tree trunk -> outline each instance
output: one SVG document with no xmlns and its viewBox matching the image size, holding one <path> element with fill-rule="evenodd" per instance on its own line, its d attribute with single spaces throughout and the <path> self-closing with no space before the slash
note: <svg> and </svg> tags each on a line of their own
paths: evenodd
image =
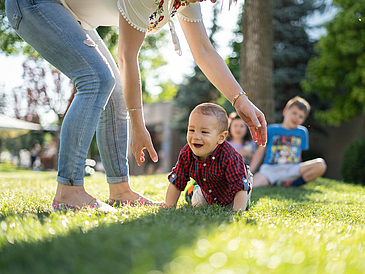
<svg viewBox="0 0 365 274">
<path fill-rule="evenodd" d="M 244 6 L 244 12 L 242 18 L 242 27 L 244 39 L 241 45 L 241 55 L 240 84 L 247 93 L 251 101 L 265 114 L 268 124 L 273 123 L 275 119 L 274 114 L 274 99 L 273 76 L 273 60 L 272 56 L 273 42 L 273 0 L 246 0 Z"/>
</svg>

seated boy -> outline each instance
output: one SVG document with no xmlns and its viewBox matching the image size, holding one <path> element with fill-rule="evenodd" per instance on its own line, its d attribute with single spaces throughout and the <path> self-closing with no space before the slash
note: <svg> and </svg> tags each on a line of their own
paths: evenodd
<svg viewBox="0 0 365 274">
<path fill-rule="evenodd" d="M 194 192 L 191 201 L 194 206 L 199 206 L 209 204 L 217 204 L 232 207 L 234 211 L 243 211 L 247 209 L 249 205 L 249 197 L 252 183 L 251 176 L 249 179 L 247 167 L 239 153 L 229 144 L 225 140 L 227 134 L 228 122 L 228 118 L 224 109 L 217 104 L 209 103 L 203 103 L 194 108 L 190 115 L 189 120 L 187 136 L 187 143 L 180 152 L 179 158 L 176 165 L 168 176 L 170 184 L 167 190 L 166 197 L 166 207 L 176 206 L 181 193 L 185 188 L 191 177 L 196 181 L 198 188 Z"/>
<path fill-rule="evenodd" d="M 310 111 L 310 106 L 308 102 L 299 96 L 297 96 L 288 101 L 283 111 L 284 118 L 282 124 L 277 124 L 269 125 L 267 129 L 268 139 L 266 147 L 259 147 L 253 156 L 250 166 L 252 171 L 255 172 L 264 157 L 264 161 L 258 172 L 254 174 L 254 178 L 253 187 L 269 186 L 275 184 L 285 186 L 299 186 L 316 179 L 324 174 L 326 170 L 326 162 L 321 158 L 319 158 L 304 162 L 301 162 L 301 154 L 302 150 L 308 150 L 308 130 L 302 125 Z"/>
</svg>

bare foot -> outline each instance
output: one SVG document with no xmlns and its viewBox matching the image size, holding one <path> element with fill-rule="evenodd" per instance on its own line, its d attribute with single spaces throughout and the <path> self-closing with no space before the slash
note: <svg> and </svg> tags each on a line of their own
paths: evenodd
<svg viewBox="0 0 365 274">
<path fill-rule="evenodd" d="M 89 204 L 93 199 L 93 197 L 87 193 L 84 187 L 85 186 L 71 186 L 65 185 L 58 183 L 56 193 L 54 199 L 59 202 L 64 203 L 75 206 L 80 207 L 80 208 Z"/>
<path fill-rule="evenodd" d="M 113 184 L 109 184 L 110 195 L 109 198 L 118 201 L 129 202 L 133 202 L 139 198 L 140 194 L 137 193 L 132 190 L 128 182 L 120 182 L 122 183 Z"/>
</svg>

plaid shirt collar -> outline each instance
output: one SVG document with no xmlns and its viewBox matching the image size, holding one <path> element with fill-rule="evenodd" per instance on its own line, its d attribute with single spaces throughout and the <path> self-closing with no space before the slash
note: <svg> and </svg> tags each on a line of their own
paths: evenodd
<svg viewBox="0 0 365 274">
<path fill-rule="evenodd" d="M 190 147 L 190 149 L 193 156 L 195 160 L 196 160 L 203 163 L 203 162 L 208 163 L 209 163 L 215 160 L 218 156 L 221 150 L 222 145 L 220 144 L 218 144 L 218 145 L 212 153 L 208 155 L 205 161 L 203 161 L 196 155 L 195 155 L 191 149 Z"/>
</svg>

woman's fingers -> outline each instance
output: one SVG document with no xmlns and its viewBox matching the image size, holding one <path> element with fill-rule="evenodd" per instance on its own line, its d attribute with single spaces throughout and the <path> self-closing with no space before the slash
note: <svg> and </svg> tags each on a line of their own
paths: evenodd
<svg viewBox="0 0 365 274">
<path fill-rule="evenodd" d="M 261 116 L 263 117 L 259 117 L 259 121 L 261 118 L 260 125 L 261 123 L 261 127 L 259 133 L 259 145 L 262 146 L 266 146 L 267 138 L 267 124 L 264 115 Z"/>
<path fill-rule="evenodd" d="M 265 146 L 267 141 L 267 133 L 266 120 L 264 114 L 251 102 L 242 95 L 236 102 L 235 106 L 238 114 L 245 122 L 249 126 L 250 133 L 253 139 L 257 144 L 261 146 Z"/>
<path fill-rule="evenodd" d="M 138 165 L 139 167 L 144 161 L 145 163 L 145 156 L 144 149 L 148 149 L 147 150 L 151 158 L 154 162 L 158 162 L 158 157 L 157 153 L 154 148 L 150 135 L 147 129 L 140 130 L 136 130 L 132 135 L 131 141 L 131 145 L 132 151 Z"/>
<path fill-rule="evenodd" d="M 147 147 L 147 151 L 148 151 L 151 158 L 153 162 L 157 162 L 158 161 L 158 157 L 157 153 L 154 148 L 152 142 L 149 143 L 151 144 Z"/>
</svg>

